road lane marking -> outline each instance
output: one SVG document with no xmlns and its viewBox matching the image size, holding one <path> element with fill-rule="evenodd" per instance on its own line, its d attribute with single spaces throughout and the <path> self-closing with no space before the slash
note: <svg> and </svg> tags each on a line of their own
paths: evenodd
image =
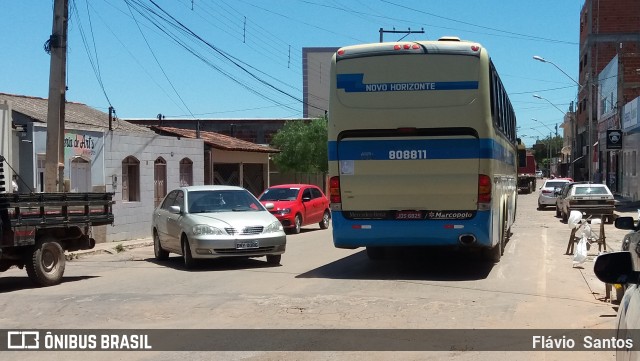
<svg viewBox="0 0 640 361">
<path fill-rule="evenodd" d="M 547 234 L 547 228 L 542 228 L 541 236 L 543 256 L 541 265 L 538 267 L 539 271 L 538 281 L 537 285 L 538 293 L 542 295 L 546 294 L 547 268 L 546 264 L 548 239 Z"/>
</svg>

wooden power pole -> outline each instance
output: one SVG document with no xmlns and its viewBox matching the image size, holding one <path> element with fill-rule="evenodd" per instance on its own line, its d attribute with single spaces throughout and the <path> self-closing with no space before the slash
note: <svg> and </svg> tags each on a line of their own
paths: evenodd
<svg viewBox="0 0 640 361">
<path fill-rule="evenodd" d="M 61 192 L 64 188 L 64 155 L 65 111 L 65 100 L 66 86 L 65 82 L 66 70 L 67 36 L 68 14 L 68 0 L 54 0 L 53 29 L 47 47 L 51 55 L 48 104 L 45 170 L 45 192 Z"/>
</svg>

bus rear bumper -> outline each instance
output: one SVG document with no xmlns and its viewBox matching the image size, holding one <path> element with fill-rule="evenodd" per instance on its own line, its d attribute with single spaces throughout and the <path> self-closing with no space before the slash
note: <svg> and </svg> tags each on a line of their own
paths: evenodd
<svg viewBox="0 0 640 361">
<path fill-rule="evenodd" d="M 340 211 L 333 211 L 332 216 L 333 239 L 335 247 L 350 249 L 369 246 L 379 247 L 408 246 L 463 247 L 474 247 L 487 248 L 492 246 L 490 234 L 490 217 L 491 211 L 478 211 L 474 218 L 466 220 L 347 220 Z M 472 235 L 476 240 L 469 242 L 462 242 L 461 239 L 468 241 Z"/>
</svg>

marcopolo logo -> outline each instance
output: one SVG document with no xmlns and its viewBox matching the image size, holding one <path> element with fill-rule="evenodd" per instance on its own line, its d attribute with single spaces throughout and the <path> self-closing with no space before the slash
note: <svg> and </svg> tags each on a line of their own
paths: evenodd
<svg viewBox="0 0 640 361">
<path fill-rule="evenodd" d="M 473 218 L 475 215 L 475 211 L 428 211 L 426 217 L 427 219 L 450 220 L 460 220 Z"/>
</svg>

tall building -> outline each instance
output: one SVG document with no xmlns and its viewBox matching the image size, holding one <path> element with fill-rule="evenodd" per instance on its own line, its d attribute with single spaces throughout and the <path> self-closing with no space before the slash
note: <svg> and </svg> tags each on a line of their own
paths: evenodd
<svg viewBox="0 0 640 361">
<path fill-rule="evenodd" d="M 303 118 L 317 118 L 325 116 L 328 109 L 329 97 L 330 89 L 329 85 L 331 61 L 334 54 L 338 49 L 337 47 L 308 47 L 303 49 Z"/>
<path fill-rule="evenodd" d="M 578 180 L 601 180 L 610 186 L 616 193 L 623 193 L 621 185 L 631 179 L 624 180 L 628 169 L 623 166 L 625 154 L 637 152 L 640 136 L 636 142 L 622 142 L 621 148 L 613 147 L 610 143 L 607 134 L 612 134 L 617 131 L 628 139 L 635 138 L 622 133 L 622 117 L 624 105 L 640 96 L 640 0 L 585 0 L 580 15 L 579 87 L 576 114 L 574 153 L 574 177 Z M 630 167 L 631 159 L 626 159 Z"/>
</svg>

